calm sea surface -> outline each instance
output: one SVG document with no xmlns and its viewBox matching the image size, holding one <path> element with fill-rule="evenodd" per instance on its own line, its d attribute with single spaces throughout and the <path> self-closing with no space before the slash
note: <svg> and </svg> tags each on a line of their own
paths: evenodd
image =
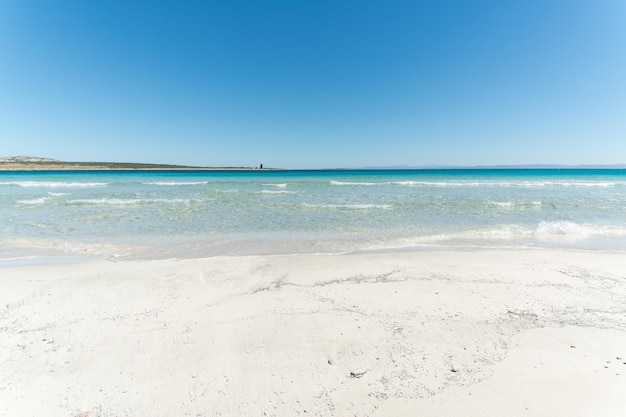
<svg viewBox="0 0 626 417">
<path fill-rule="evenodd" d="M 626 170 L 563 169 L 559 170 L 472 170 L 357 170 L 335 171 L 52 171 L 0 172 L 0 258 L 5 260 L 50 255 L 78 255 L 144 259 L 178 257 L 183 258 L 238 254 L 331 253 L 360 250 L 391 250 L 426 247 L 464 248 L 469 247 L 539 247 L 626 251 Z"/>
</svg>

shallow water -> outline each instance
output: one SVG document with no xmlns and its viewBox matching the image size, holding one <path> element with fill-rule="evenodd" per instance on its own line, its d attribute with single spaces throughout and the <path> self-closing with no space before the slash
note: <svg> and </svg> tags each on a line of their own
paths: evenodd
<svg viewBox="0 0 626 417">
<path fill-rule="evenodd" d="M 227 254 L 332 253 L 359 250 L 389 250 L 426 247 L 546 247 L 617 251 L 626 250 L 626 170 L 563 169 L 559 170 L 521 170 L 470 169 L 462 170 L 236 171 L 56 171 L 0 172 L 0 257 L 4 259 L 36 255 L 63 255 L 144 258 L 199 257 Z"/>
</svg>

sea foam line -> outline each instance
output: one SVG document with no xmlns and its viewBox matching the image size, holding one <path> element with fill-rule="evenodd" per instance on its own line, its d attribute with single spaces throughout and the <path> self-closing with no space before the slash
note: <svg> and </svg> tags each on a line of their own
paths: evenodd
<svg viewBox="0 0 626 417">
<path fill-rule="evenodd" d="M 315 204 L 303 203 L 302 206 L 308 208 L 318 208 L 341 209 L 363 210 L 372 209 L 392 209 L 394 205 L 388 204 Z"/>
<path fill-rule="evenodd" d="M 470 238 L 474 236 L 491 239 L 513 239 L 525 237 L 533 237 L 541 239 L 547 238 L 552 239 L 582 239 L 595 236 L 626 236 L 626 228 L 622 227 L 602 224 L 584 223 L 580 223 L 564 220 L 556 220 L 554 221 L 541 221 L 536 226 L 504 225 L 487 230 L 479 231 L 473 231 L 464 233 L 464 237 Z"/>
<path fill-rule="evenodd" d="M 501 225 L 485 229 L 477 229 L 461 231 L 454 233 L 437 233 L 418 236 L 397 238 L 373 244 L 367 249 L 392 249 L 416 247 L 434 245 L 476 245 L 480 246 L 492 242 L 500 242 L 497 247 L 503 247 L 501 242 L 507 242 L 514 247 L 520 245 L 526 246 L 533 241 L 558 243 L 559 242 L 576 242 L 591 238 L 606 237 L 626 237 L 626 227 L 614 226 L 603 224 L 579 223 L 562 220 L 560 221 L 541 221 L 536 226 L 513 224 Z"/>
<path fill-rule="evenodd" d="M 544 204 L 540 201 L 489 201 L 486 203 L 490 206 L 505 208 L 527 208 L 529 207 L 534 208 L 538 208 Z"/>
<path fill-rule="evenodd" d="M 67 193 L 62 193 L 48 192 L 46 196 L 41 197 L 37 198 L 21 200 L 17 200 L 17 204 L 30 205 L 40 205 L 52 200 L 57 201 L 62 200 L 54 197 L 61 197 L 69 194 Z"/>
<path fill-rule="evenodd" d="M 286 183 L 269 183 L 267 184 L 263 184 L 263 186 L 270 186 L 282 188 L 288 187 Z"/>
<path fill-rule="evenodd" d="M 24 187 L 56 188 L 80 188 L 101 187 L 109 185 L 109 183 L 99 182 L 69 182 L 41 181 L 14 181 L 12 182 L 0 182 L 0 185 L 4 185 Z"/>
<path fill-rule="evenodd" d="M 208 181 L 183 182 L 168 181 L 157 181 L 153 182 L 142 182 L 143 185 L 167 186 L 188 186 L 203 185 L 207 185 Z"/>
<path fill-rule="evenodd" d="M 100 198 L 96 199 L 76 199 L 67 201 L 68 204 L 81 205 L 103 205 L 126 206 L 149 204 L 167 203 L 170 204 L 190 204 L 191 202 L 197 200 L 187 199 L 130 199 L 108 198 Z"/>
<path fill-rule="evenodd" d="M 42 197 L 38 198 L 25 200 L 18 200 L 17 203 L 25 205 L 38 205 L 42 204 L 51 199 L 51 197 Z"/>
<path fill-rule="evenodd" d="M 296 193 L 294 191 L 280 190 L 263 190 L 257 193 L 266 194 L 292 194 Z"/>
<path fill-rule="evenodd" d="M 593 187 L 606 188 L 626 185 L 626 182 L 615 182 L 571 181 L 512 181 L 508 182 L 488 181 L 403 181 L 381 182 L 358 182 L 334 181 L 329 182 L 335 186 L 387 186 L 391 185 L 415 187 L 516 187 L 523 188 L 546 187 Z"/>
</svg>

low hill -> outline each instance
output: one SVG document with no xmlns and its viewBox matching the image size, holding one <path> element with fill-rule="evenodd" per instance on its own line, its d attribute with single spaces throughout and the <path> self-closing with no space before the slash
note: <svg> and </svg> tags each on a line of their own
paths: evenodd
<svg viewBox="0 0 626 417">
<path fill-rule="evenodd" d="M 244 170 L 254 170 L 254 167 L 206 167 L 168 164 L 135 163 L 121 162 L 74 162 L 60 161 L 55 159 L 29 156 L 13 156 L 11 157 L 0 157 L 0 170 L 125 170 L 142 169 L 146 170 L 153 169 L 191 170 L 198 169 L 221 169 Z"/>
</svg>

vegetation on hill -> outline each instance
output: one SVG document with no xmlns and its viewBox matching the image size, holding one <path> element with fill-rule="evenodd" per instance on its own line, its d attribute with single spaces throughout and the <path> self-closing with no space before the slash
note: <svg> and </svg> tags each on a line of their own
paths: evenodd
<svg viewBox="0 0 626 417">
<path fill-rule="evenodd" d="M 195 169 L 234 169 L 251 170 L 257 168 L 251 167 L 206 167 L 166 164 L 137 163 L 119 162 L 70 162 L 60 161 L 49 158 L 44 158 L 23 156 L 17 157 L 8 157 L 0 158 L 0 170 L 105 170 L 109 169 L 113 170 L 154 169 L 184 169 L 188 170 Z"/>
</svg>

